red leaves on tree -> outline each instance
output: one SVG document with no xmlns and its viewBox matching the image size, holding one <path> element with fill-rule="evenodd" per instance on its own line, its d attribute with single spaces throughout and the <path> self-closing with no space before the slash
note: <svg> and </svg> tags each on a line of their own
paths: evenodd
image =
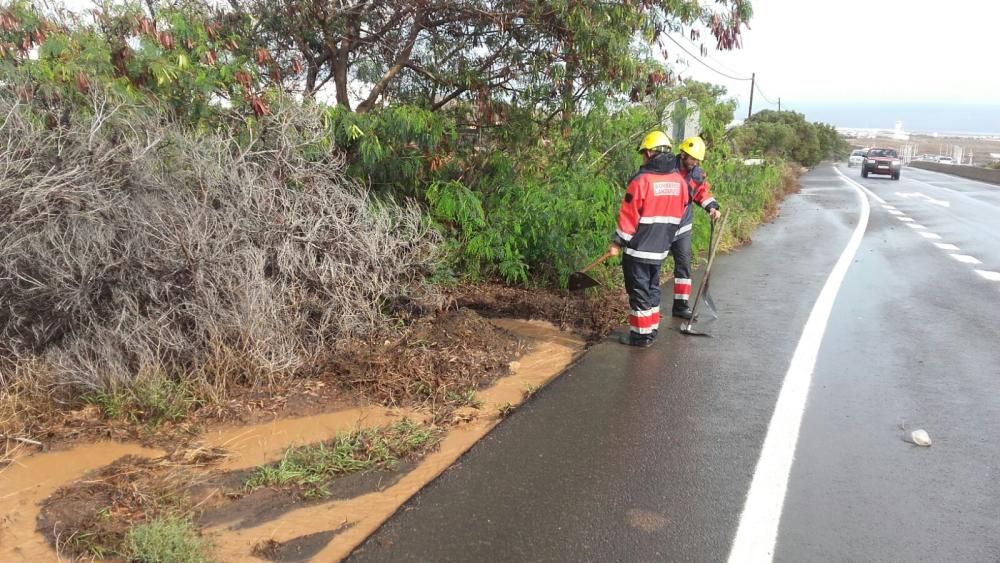
<svg viewBox="0 0 1000 563">
<path fill-rule="evenodd" d="M 242 69 L 235 72 L 234 77 L 236 79 L 237 83 L 241 85 L 245 90 L 249 91 L 252 85 L 252 77 L 248 71 Z"/>
<path fill-rule="evenodd" d="M 175 46 L 175 42 L 174 37 L 172 33 L 168 31 L 162 31 L 157 33 L 157 40 L 162 47 L 167 50 L 172 50 Z"/>
<path fill-rule="evenodd" d="M 80 72 L 76 74 L 75 80 L 77 88 L 80 92 L 87 93 L 90 89 L 90 83 L 89 79 L 85 73 Z"/>
</svg>

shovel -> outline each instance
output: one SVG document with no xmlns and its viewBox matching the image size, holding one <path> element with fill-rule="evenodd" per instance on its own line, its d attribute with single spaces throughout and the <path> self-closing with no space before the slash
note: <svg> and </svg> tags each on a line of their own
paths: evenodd
<svg viewBox="0 0 1000 563">
<path fill-rule="evenodd" d="M 702 280 L 695 297 L 695 301 L 693 306 L 691 319 L 686 324 L 682 323 L 679 329 L 681 333 L 689 335 L 711 337 L 712 335 L 692 328 L 698 318 L 697 313 L 697 308 L 704 294 L 708 300 L 708 290 L 710 274 L 716 252 L 724 232 L 724 228 L 725 222 L 728 216 L 728 208 L 720 219 L 718 229 L 712 221 L 711 228 L 709 254 L 708 261 L 703 275 Z"/>
<path fill-rule="evenodd" d="M 571 274 L 568 279 L 567 287 L 569 291 L 581 291 L 590 288 L 600 286 L 600 282 L 585 273 L 612 256 L 612 253 L 609 251 L 582 269 Z"/>
</svg>

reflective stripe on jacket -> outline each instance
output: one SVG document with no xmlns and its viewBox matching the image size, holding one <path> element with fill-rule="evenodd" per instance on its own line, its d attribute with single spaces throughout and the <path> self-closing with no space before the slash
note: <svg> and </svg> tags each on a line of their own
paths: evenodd
<svg viewBox="0 0 1000 563">
<path fill-rule="evenodd" d="M 629 183 L 620 209 L 614 241 L 623 248 L 624 253 L 639 261 L 658 264 L 668 256 L 671 242 L 680 226 L 690 199 L 688 183 L 676 168 L 673 155 L 659 154 L 647 162 Z"/>
</svg>

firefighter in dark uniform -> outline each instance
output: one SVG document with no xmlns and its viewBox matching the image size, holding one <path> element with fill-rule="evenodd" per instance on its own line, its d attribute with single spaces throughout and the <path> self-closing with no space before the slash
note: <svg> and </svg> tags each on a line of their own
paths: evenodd
<svg viewBox="0 0 1000 563">
<path fill-rule="evenodd" d="M 693 205 L 688 205 L 674 240 L 670 248 L 670 253 L 674 259 L 674 295 L 672 311 L 673 316 L 689 320 L 693 314 L 689 303 L 692 287 L 691 277 Z M 720 206 L 711 193 L 711 187 L 699 163 L 705 159 L 706 145 L 700 137 L 691 137 L 681 142 L 680 151 L 676 158 L 676 165 L 687 181 L 690 189 L 690 203 L 697 204 L 708 212 L 713 221 L 718 219 L 721 214 Z"/>
<path fill-rule="evenodd" d="M 687 182 L 676 166 L 675 156 L 671 152 L 671 141 L 662 131 L 653 131 L 643 139 L 638 148 L 644 159 L 644 163 L 637 174 L 630 180 L 618 216 L 617 229 L 609 249 L 612 255 L 623 254 L 622 265 L 630 309 L 628 335 L 621 338 L 623 344 L 641 347 L 649 347 L 657 336 L 660 319 L 660 270 L 664 259 L 668 256 L 690 198 Z"/>
</svg>

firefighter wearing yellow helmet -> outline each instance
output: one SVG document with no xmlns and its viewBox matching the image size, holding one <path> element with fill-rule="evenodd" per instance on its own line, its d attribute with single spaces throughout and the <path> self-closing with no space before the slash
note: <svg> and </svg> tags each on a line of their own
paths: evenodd
<svg viewBox="0 0 1000 563">
<path fill-rule="evenodd" d="M 660 292 L 659 281 L 662 262 L 668 256 L 679 225 L 687 207 L 690 193 L 687 183 L 677 166 L 669 137 L 661 131 L 653 131 L 644 137 L 637 148 L 643 157 L 644 163 L 628 184 L 618 215 L 617 228 L 608 251 L 612 255 L 623 254 L 622 266 L 629 303 L 629 334 L 621 337 L 620 342 L 629 346 L 649 347 L 657 337 L 660 320 Z"/>
<path fill-rule="evenodd" d="M 690 190 L 689 201 L 697 204 L 708 212 L 713 221 L 721 216 L 720 206 L 711 193 L 711 187 L 700 164 L 704 160 L 707 146 L 701 137 L 696 136 L 685 139 L 679 146 L 679 151 L 674 164 L 685 178 Z M 693 218 L 693 206 L 689 204 L 684 213 L 670 248 L 670 253 L 674 258 L 674 298 L 672 312 L 673 316 L 687 319 L 691 318 L 692 312 L 689 302 L 692 288 L 691 273 L 691 263 L 692 251 L 691 234 Z"/>
</svg>

